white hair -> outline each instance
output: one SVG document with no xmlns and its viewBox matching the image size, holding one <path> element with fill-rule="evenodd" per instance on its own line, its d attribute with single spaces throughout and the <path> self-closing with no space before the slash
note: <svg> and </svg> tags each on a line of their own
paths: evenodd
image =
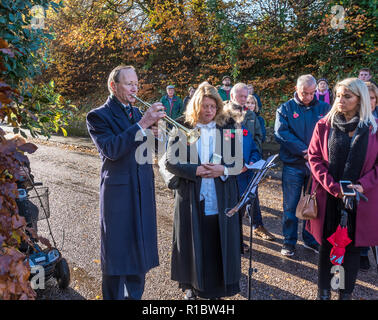
<svg viewBox="0 0 378 320">
<path fill-rule="evenodd" d="M 368 89 L 365 83 L 361 80 L 357 78 L 347 78 L 337 83 L 334 90 L 336 92 L 339 87 L 344 86 L 349 90 L 355 95 L 359 97 L 359 114 L 360 120 L 358 126 L 361 127 L 364 125 L 372 125 L 372 133 L 375 133 L 377 130 L 377 124 L 371 110 L 370 97 Z M 332 107 L 328 114 L 327 113 L 327 118 L 331 125 L 333 125 L 335 116 L 338 112 L 336 104 L 337 97 L 336 97 Z"/>
<path fill-rule="evenodd" d="M 316 79 L 310 74 L 306 74 L 308 75 L 303 75 L 298 78 L 297 81 L 297 85 L 296 83 L 297 88 L 301 88 L 305 87 L 316 86 L 317 84 Z"/>
<path fill-rule="evenodd" d="M 232 102 L 237 103 L 235 99 L 236 93 L 239 89 L 240 90 L 244 89 L 248 91 L 248 86 L 245 84 L 240 82 L 236 84 L 232 87 L 230 94 L 230 97 Z"/>
</svg>

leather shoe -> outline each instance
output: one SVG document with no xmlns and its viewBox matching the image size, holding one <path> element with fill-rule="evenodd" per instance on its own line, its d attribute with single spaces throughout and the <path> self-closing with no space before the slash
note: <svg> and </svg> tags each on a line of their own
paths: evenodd
<svg viewBox="0 0 378 320">
<path fill-rule="evenodd" d="M 262 239 L 270 241 L 274 241 L 275 239 L 275 237 L 269 232 L 263 227 L 265 226 L 260 226 L 253 230 L 253 234 L 258 237 L 262 238 Z"/>
<path fill-rule="evenodd" d="M 318 292 L 318 300 L 330 300 L 331 296 L 330 289 L 319 289 Z"/>
</svg>

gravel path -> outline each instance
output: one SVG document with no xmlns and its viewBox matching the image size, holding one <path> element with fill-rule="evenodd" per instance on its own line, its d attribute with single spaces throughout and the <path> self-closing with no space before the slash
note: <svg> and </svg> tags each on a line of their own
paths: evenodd
<svg viewBox="0 0 378 320">
<path fill-rule="evenodd" d="M 54 279 L 48 281 L 46 290 L 38 294 L 38 299 L 101 299 L 101 273 L 99 261 L 100 251 L 98 189 L 99 181 L 100 161 L 96 152 L 87 147 L 81 148 L 50 142 L 38 143 L 39 149 L 30 158 L 36 181 L 41 181 L 50 188 L 51 226 L 59 249 L 65 239 L 62 254 L 68 261 L 70 267 L 72 280 L 69 288 L 63 291 L 58 288 Z M 304 248 L 302 240 L 298 241 L 295 257 L 291 258 L 284 257 L 279 253 L 283 242 L 281 226 L 282 196 L 280 179 L 268 178 L 260 185 L 259 192 L 264 224 L 277 238 L 276 243 L 254 238 L 252 255 L 253 267 L 259 269 L 252 277 L 252 299 L 264 300 L 307 299 L 312 300 L 316 298 L 317 265 L 317 255 Z M 183 294 L 175 282 L 170 280 L 170 264 L 173 211 L 173 192 L 165 188 L 158 172 L 155 167 L 160 266 L 150 271 L 147 275 L 143 299 L 164 300 L 175 300 L 183 298 Z M 367 273 L 359 272 L 354 298 L 358 300 L 378 300 L 378 276 L 375 268 L 371 268 Z M 231 300 L 247 300 L 248 266 L 248 256 L 244 256 L 242 262 L 241 293 L 231 298 Z M 46 222 L 42 220 L 39 224 L 40 234 L 47 236 L 48 230 Z M 244 219 L 244 238 L 247 243 L 249 233 L 248 220 Z M 370 261 L 373 262 L 373 257 L 370 251 Z"/>
</svg>

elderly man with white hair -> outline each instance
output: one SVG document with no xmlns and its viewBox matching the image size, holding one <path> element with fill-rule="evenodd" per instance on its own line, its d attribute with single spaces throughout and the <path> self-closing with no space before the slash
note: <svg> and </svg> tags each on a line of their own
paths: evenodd
<svg viewBox="0 0 378 320">
<path fill-rule="evenodd" d="M 284 243 L 280 254 L 293 257 L 298 236 L 298 219 L 296 216 L 296 209 L 302 189 L 306 185 L 310 175 L 310 172 L 306 165 L 308 158 L 308 148 L 316 123 L 328 113 L 330 107 L 327 103 L 317 100 L 315 95 L 317 83 L 315 78 L 311 75 L 302 75 L 297 79 L 296 90 L 294 97 L 279 107 L 276 112 L 275 129 L 275 138 L 280 145 L 280 158 L 283 163 L 282 179 L 283 201 L 283 229 Z M 303 224 L 302 236 L 305 247 L 316 252 L 319 250 L 319 245 L 309 232 L 305 230 L 305 220 Z"/>
<path fill-rule="evenodd" d="M 247 101 L 248 93 L 248 86 L 243 83 L 236 83 L 232 88 L 230 94 L 230 100 L 225 106 L 225 110 L 232 113 L 234 117 L 238 118 L 242 121 L 242 125 L 250 132 L 255 142 L 260 153 L 262 152 L 262 132 L 260 123 L 257 119 L 256 115 L 253 111 L 247 110 L 245 106 Z"/>
<path fill-rule="evenodd" d="M 238 83 L 233 86 L 230 95 L 231 101 L 225 105 L 224 110 L 238 123 L 245 129 L 248 130 L 252 137 L 252 140 L 246 136 L 243 140 L 243 151 L 245 164 L 251 164 L 251 156 L 257 152 L 262 156 L 262 132 L 260 123 L 255 113 L 245 108 L 248 95 L 248 88 L 246 84 L 242 83 Z M 256 194 L 253 216 L 253 231 L 254 235 L 263 239 L 272 241 L 276 238 L 264 227 L 261 212 L 258 195 L 258 190 Z M 239 194 L 242 195 L 247 187 L 248 184 L 253 175 L 251 171 L 244 167 L 240 175 L 238 175 L 238 180 Z M 243 243 L 242 234 L 242 229 L 241 232 L 241 236 L 242 252 L 245 253 L 248 251 L 248 246 Z M 239 215 L 240 220 L 240 224 L 242 227 L 242 215 Z M 249 139 L 253 141 L 248 141 Z"/>
</svg>

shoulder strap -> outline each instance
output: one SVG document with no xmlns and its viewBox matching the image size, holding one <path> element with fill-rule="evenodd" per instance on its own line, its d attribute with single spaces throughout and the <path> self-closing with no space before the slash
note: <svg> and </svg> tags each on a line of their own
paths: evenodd
<svg viewBox="0 0 378 320">
<path fill-rule="evenodd" d="M 305 190 L 305 194 L 309 194 L 311 183 L 313 179 L 312 175 L 311 173 Z M 319 184 L 319 183 L 318 181 L 314 190 L 314 194 L 315 193 L 317 188 Z"/>
</svg>

